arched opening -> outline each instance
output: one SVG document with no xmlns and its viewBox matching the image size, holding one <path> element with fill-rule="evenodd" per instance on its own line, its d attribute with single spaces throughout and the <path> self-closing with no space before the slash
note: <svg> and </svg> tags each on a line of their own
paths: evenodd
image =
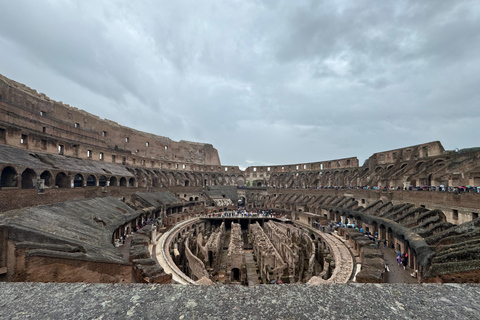
<svg viewBox="0 0 480 320">
<path fill-rule="evenodd" d="M 420 171 L 419 170 L 421 166 L 424 162 L 421 162 L 417 163 L 415 167 L 416 171 Z"/>
<path fill-rule="evenodd" d="M 34 180 L 35 180 L 37 176 L 34 170 L 30 169 L 25 169 L 23 173 L 22 174 L 22 181 L 21 188 L 24 189 L 33 189 L 34 187 Z"/>
<path fill-rule="evenodd" d="M 129 185 L 130 187 L 134 187 L 135 183 L 135 179 L 134 178 L 130 178 L 129 181 Z"/>
<path fill-rule="evenodd" d="M 83 179 L 84 179 L 82 175 L 80 174 L 78 174 L 74 176 L 74 188 L 81 187 L 83 187 Z"/>
<path fill-rule="evenodd" d="M 190 182 L 189 180 L 185 180 L 184 185 L 185 186 L 189 186 Z"/>
<path fill-rule="evenodd" d="M 234 268 L 231 270 L 232 274 L 232 280 L 235 281 L 240 281 L 240 272 L 239 268 Z"/>
<path fill-rule="evenodd" d="M 60 172 L 56 175 L 55 182 L 55 186 L 57 186 L 59 188 L 68 188 L 70 187 L 67 175 L 65 173 L 61 172 Z"/>
<path fill-rule="evenodd" d="M 106 186 L 107 182 L 107 180 L 105 176 L 101 176 L 99 179 L 99 186 Z"/>
<path fill-rule="evenodd" d="M 127 183 L 127 181 L 125 177 L 122 177 L 120 180 L 120 186 L 122 187 L 126 187 Z"/>
<path fill-rule="evenodd" d="M 96 186 L 96 177 L 94 175 L 90 175 L 87 177 L 86 186 Z"/>
<path fill-rule="evenodd" d="M 239 198 L 238 201 L 238 205 L 240 206 L 244 206 L 245 204 L 245 196 L 244 198 L 243 196 Z"/>
<path fill-rule="evenodd" d="M 372 222 L 372 223 L 372 228 L 371 232 L 377 239 L 379 235 L 379 233 L 378 223 L 375 221 Z"/>
<path fill-rule="evenodd" d="M 261 182 L 257 182 L 257 187 L 261 187 L 262 185 L 262 183 Z"/>
<path fill-rule="evenodd" d="M 379 239 L 383 240 L 387 240 L 386 231 L 386 229 L 384 225 L 380 225 L 379 238 Z"/>
<path fill-rule="evenodd" d="M 197 201 L 200 199 L 197 197 L 196 196 L 194 200 Z"/>
<path fill-rule="evenodd" d="M 208 253 L 208 259 L 209 267 L 212 267 L 213 263 L 213 251 L 209 250 Z"/>
<path fill-rule="evenodd" d="M 40 175 L 40 179 L 43 179 L 44 181 L 44 185 L 48 187 L 50 187 L 52 186 L 53 178 L 50 172 L 49 171 L 45 171 Z"/>
<path fill-rule="evenodd" d="M 237 185 L 240 186 L 244 186 L 245 184 L 245 178 L 241 176 L 238 176 L 237 179 Z"/>
<path fill-rule="evenodd" d="M 114 176 L 113 175 L 110 179 L 110 186 L 117 186 L 117 184 L 118 182 L 116 177 Z"/>
<path fill-rule="evenodd" d="M 395 241 L 394 240 L 394 235 L 392 229 L 389 227 L 387 230 L 387 239 L 388 243 L 391 248 L 394 248 L 393 245 Z"/>
<path fill-rule="evenodd" d="M 193 201 L 193 197 L 191 197 L 190 196 L 189 201 Z"/>
<path fill-rule="evenodd" d="M 12 167 L 8 166 L 3 169 L 2 172 L 0 179 L 0 187 L 17 187 L 17 174 L 16 170 Z"/>
</svg>

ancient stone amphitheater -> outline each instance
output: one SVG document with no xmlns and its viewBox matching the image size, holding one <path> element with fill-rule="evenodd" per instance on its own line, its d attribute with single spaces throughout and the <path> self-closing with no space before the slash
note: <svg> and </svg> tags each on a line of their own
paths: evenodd
<svg viewBox="0 0 480 320">
<path fill-rule="evenodd" d="M 173 290 L 172 296 L 183 290 L 153 285 L 177 283 L 193 285 L 188 293 L 196 303 L 209 295 L 219 301 L 226 298 L 216 290 L 223 290 L 227 296 L 265 298 L 264 294 L 245 287 L 263 284 L 292 284 L 307 283 L 311 285 L 389 282 L 388 270 L 398 266 L 389 265 L 386 254 L 399 251 L 407 255 L 406 268 L 415 283 L 479 283 L 480 277 L 480 148 L 447 151 L 439 141 L 374 153 L 361 167 L 356 157 L 318 162 L 250 167 L 242 171 L 238 166 L 222 165 L 217 150 L 210 144 L 180 141 L 135 130 L 50 99 L 45 95 L 0 75 L 0 281 L 7 282 L 149 283 L 155 291 Z M 33 293 L 44 290 L 46 300 L 52 299 L 47 292 L 83 289 L 72 284 L 67 287 L 28 285 L 13 287 L 5 282 L 2 300 L 16 304 L 12 296 L 22 290 Z M 289 295 L 301 289 L 305 295 L 319 294 L 313 286 L 268 286 L 262 289 L 268 295 Z M 465 303 L 479 287 L 463 285 L 455 294 Z M 370 293 L 392 297 L 391 287 L 367 287 Z M 223 286 L 219 289 L 208 289 L 208 284 L 243 284 L 242 289 L 231 289 L 239 286 Z M 111 290 L 121 297 L 123 288 L 97 286 L 102 293 Z M 419 301 L 425 294 L 425 287 L 418 286 L 412 291 Z M 331 287 L 339 295 L 348 296 L 349 287 Z M 409 292 L 399 287 L 397 294 L 408 301 Z M 148 294 L 135 287 L 140 298 L 148 300 Z M 377 307 L 389 310 L 391 301 L 384 301 Z M 280 298 L 271 305 L 287 303 Z M 435 292 L 456 291 L 434 288 Z M 313 309 L 305 309 L 303 314 L 310 315 Z M 462 309 L 468 315 L 476 309 Z"/>
</svg>

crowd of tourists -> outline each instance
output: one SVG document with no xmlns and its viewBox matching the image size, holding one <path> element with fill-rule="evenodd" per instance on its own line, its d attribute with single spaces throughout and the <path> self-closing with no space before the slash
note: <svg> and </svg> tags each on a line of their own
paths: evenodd
<svg viewBox="0 0 480 320">
<path fill-rule="evenodd" d="M 277 217 L 281 216 L 272 210 L 266 211 L 257 211 L 249 212 L 244 208 L 246 207 L 238 207 L 240 208 L 236 211 L 227 211 L 215 213 L 210 213 L 205 215 L 205 217 L 212 218 L 225 218 L 229 217 L 229 218 L 233 217 L 246 218 L 279 218 Z"/>
<path fill-rule="evenodd" d="M 392 191 L 434 191 L 447 192 L 464 193 L 462 192 L 470 193 L 480 193 L 480 187 L 470 186 L 471 185 L 463 186 L 456 186 L 458 187 L 440 185 L 438 186 L 427 186 L 429 185 L 417 186 L 400 187 L 388 186 L 384 187 L 380 186 L 359 186 L 355 187 L 349 186 L 336 186 L 314 187 L 301 187 L 295 186 L 287 187 L 269 186 L 263 185 L 262 187 L 270 188 L 283 189 L 333 189 L 337 190 L 342 189 L 360 189 L 369 190 Z M 247 188 L 244 186 L 237 186 L 241 189 Z"/>
</svg>

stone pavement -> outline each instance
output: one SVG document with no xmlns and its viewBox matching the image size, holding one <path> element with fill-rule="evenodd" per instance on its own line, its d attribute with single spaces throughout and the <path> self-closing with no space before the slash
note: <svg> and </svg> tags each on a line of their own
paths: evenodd
<svg viewBox="0 0 480 320">
<path fill-rule="evenodd" d="M 423 284 L 417 285 L 395 284 L 334 284 L 314 286 L 304 285 L 263 285 L 248 287 L 235 285 L 227 286 L 194 286 L 172 285 L 118 284 L 50 283 L 0 283 L 0 319 L 141 319 L 296 319 L 423 319 L 479 319 L 480 307 L 478 300 L 480 293 L 480 286 L 471 284 Z"/>
<path fill-rule="evenodd" d="M 384 254 L 384 258 L 389 268 L 390 272 L 387 272 L 386 279 L 386 283 L 399 283 L 414 284 L 418 283 L 416 278 L 411 277 L 411 274 L 415 271 L 407 267 L 406 270 L 403 270 L 403 266 L 398 264 L 396 261 L 397 254 L 394 250 L 389 248 L 383 249 L 383 246 L 381 246 L 381 249 Z"/>
<path fill-rule="evenodd" d="M 130 248 L 131 241 L 133 237 L 132 235 L 127 235 L 126 239 L 124 244 L 118 247 L 119 252 L 123 255 L 123 258 L 125 262 L 129 262 Z"/>
</svg>

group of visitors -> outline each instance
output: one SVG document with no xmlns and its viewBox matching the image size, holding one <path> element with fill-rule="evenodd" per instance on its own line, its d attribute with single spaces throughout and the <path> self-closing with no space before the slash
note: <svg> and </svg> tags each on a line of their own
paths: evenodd
<svg viewBox="0 0 480 320">
<path fill-rule="evenodd" d="M 398 264 L 398 265 L 403 266 L 403 267 L 405 271 L 407 264 L 408 266 L 408 253 L 406 253 L 402 254 L 401 251 L 398 251 L 396 260 Z"/>
<path fill-rule="evenodd" d="M 314 187 L 300 187 L 296 186 L 286 187 L 267 186 L 263 185 L 263 187 L 282 189 L 336 189 L 334 190 L 343 189 L 357 189 L 389 191 L 432 191 L 453 192 L 458 193 L 465 192 L 480 193 L 480 187 L 470 186 L 471 185 L 464 186 L 460 186 L 456 187 L 440 185 L 441 186 L 416 186 L 400 187 L 388 186 L 384 187 L 380 186 L 359 186 L 355 187 L 349 186 L 336 186 Z M 244 186 L 238 186 L 238 188 L 243 189 L 246 187 Z"/>
<path fill-rule="evenodd" d="M 250 212 L 246 211 L 243 207 L 243 209 L 239 209 L 238 211 L 228 211 L 216 213 L 210 213 L 206 215 L 207 217 L 212 218 L 234 217 L 238 217 L 242 218 L 249 217 L 271 218 L 275 218 L 277 217 L 277 213 L 273 212 L 273 210 L 268 211 L 254 212 Z"/>
<path fill-rule="evenodd" d="M 143 227 L 147 225 L 153 224 L 154 222 L 154 220 L 153 219 L 149 219 L 144 221 L 143 222 L 139 224 L 141 225 L 136 225 L 133 229 L 134 233 L 135 232 L 139 230 Z"/>
</svg>

